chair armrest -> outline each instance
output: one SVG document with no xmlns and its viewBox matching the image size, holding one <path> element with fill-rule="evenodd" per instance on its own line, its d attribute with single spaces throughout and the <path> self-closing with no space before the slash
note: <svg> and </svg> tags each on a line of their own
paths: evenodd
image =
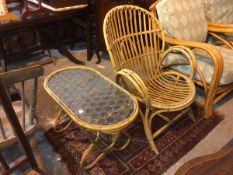
<svg viewBox="0 0 233 175">
<path fill-rule="evenodd" d="M 210 22 L 208 22 L 208 28 L 209 26 L 212 27 L 225 28 L 233 28 L 233 24 L 225 24 Z"/>
<path fill-rule="evenodd" d="M 155 0 L 155 2 L 149 6 L 149 11 L 152 11 L 155 7 L 156 9 L 156 5 L 161 1 L 159 0 Z"/>
<path fill-rule="evenodd" d="M 130 93 L 132 93 L 144 102 L 145 104 L 150 106 L 151 104 L 150 102 L 148 90 L 144 82 L 140 77 L 138 74 L 131 70 L 127 69 L 123 69 L 117 72 L 115 77 L 118 84 L 121 84 L 120 81 L 122 78 L 127 80 L 126 84 L 128 89 L 126 90 L 130 91 L 130 89 L 134 91 Z M 129 83 L 130 81 L 130 85 Z"/>
<path fill-rule="evenodd" d="M 166 36 L 164 38 L 166 43 L 176 46 L 184 46 L 192 49 L 194 48 L 198 48 L 203 50 L 207 52 L 210 56 L 211 57 L 206 59 L 211 59 L 213 62 L 215 67 L 219 65 L 220 67 L 223 66 L 223 61 L 222 56 L 219 50 L 213 45 L 206 43 L 197 42 L 193 41 L 182 40 L 173 38 Z M 223 70 L 219 70 L 221 71 L 217 73 L 221 73 L 222 71 Z"/>
<path fill-rule="evenodd" d="M 233 33 L 233 24 L 220 24 L 216 23 L 208 22 L 208 30 L 209 32 L 224 33 Z"/>
<path fill-rule="evenodd" d="M 161 62 L 163 62 L 167 55 L 172 52 L 174 51 L 177 52 L 177 51 L 181 53 L 186 57 L 183 58 L 186 58 L 189 62 L 191 71 L 190 78 L 193 79 L 195 74 L 196 69 L 196 65 L 197 65 L 195 56 L 191 50 L 187 47 L 181 46 L 174 46 L 172 47 L 171 47 L 167 50 L 164 52 L 162 57 L 163 61 Z"/>
<path fill-rule="evenodd" d="M 156 9 L 156 5 L 161 1 L 159 0 L 155 0 L 155 2 L 151 5 L 149 6 L 149 10 L 157 19 L 158 16 L 157 11 L 153 9 Z"/>
</svg>

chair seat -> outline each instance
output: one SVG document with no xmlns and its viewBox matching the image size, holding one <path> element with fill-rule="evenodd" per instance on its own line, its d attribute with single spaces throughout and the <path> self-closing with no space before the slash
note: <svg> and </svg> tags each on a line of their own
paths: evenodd
<svg viewBox="0 0 233 175">
<path fill-rule="evenodd" d="M 220 82 L 220 86 L 222 85 L 226 85 L 232 83 L 233 83 L 233 50 L 222 47 L 215 46 L 219 49 L 219 50 L 222 56 L 224 65 L 223 69 L 223 73 Z M 196 56 L 197 60 L 197 64 L 203 75 L 208 85 L 209 84 L 210 84 L 214 70 L 214 66 L 212 61 L 209 58 L 208 60 L 209 56 L 206 52 L 199 49 L 195 49 L 193 50 Z M 165 60 L 164 65 L 168 65 L 172 63 L 178 62 L 182 62 L 187 61 L 181 56 L 183 55 L 173 53 L 169 54 Z M 171 68 L 183 74 L 187 75 L 191 72 L 188 65 L 176 65 Z M 194 77 L 194 79 L 200 81 L 200 77 L 197 72 Z"/>
<path fill-rule="evenodd" d="M 146 85 L 148 88 L 149 94 L 151 101 L 152 107 L 158 108 L 161 109 L 168 109 L 172 111 L 173 111 L 173 108 L 176 112 L 180 107 L 180 109 L 184 109 L 187 105 L 187 107 L 193 102 L 195 94 L 195 87 L 192 81 L 187 77 L 183 75 L 173 72 L 165 72 L 167 73 L 163 73 L 160 77 L 156 79 L 152 79 L 147 82 Z"/>
</svg>

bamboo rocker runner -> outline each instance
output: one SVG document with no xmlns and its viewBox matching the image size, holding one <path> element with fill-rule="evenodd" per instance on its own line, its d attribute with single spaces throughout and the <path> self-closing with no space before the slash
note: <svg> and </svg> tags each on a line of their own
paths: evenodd
<svg viewBox="0 0 233 175">
<path fill-rule="evenodd" d="M 102 75 L 93 69 L 87 67 L 77 66 L 75 67 L 70 67 L 58 70 L 52 73 L 45 79 L 44 86 L 45 89 L 48 93 L 60 106 L 62 110 L 59 112 L 55 126 L 57 132 L 61 132 L 70 126 L 72 122 L 76 123 L 86 136 L 90 139 L 91 143 L 88 148 L 84 151 L 79 164 L 86 169 L 92 168 L 98 161 L 102 159 L 105 154 L 113 150 L 122 150 L 126 148 L 130 142 L 130 136 L 123 130 L 136 119 L 138 112 L 138 107 L 137 100 L 125 90 L 112 81 Z M 97 148 L 100 153 L 92 163 L 85 165 L 85 160 L 93 149 L 93 148 Z M 104 148 L 98 144 L 102 134 L 106 134 L 111 136 L 111 143 Z M 118 147 L 116 147 L 117 140 L 121 135 L 125 136 L 124 144 Z M 67 117 L 71 119 L 65 127 L 59 128 L 58 125 Z"/>
</svg>

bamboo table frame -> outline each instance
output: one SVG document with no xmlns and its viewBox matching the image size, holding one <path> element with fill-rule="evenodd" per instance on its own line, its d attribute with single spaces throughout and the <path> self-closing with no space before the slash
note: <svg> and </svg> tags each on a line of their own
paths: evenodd
<svg viewBox="0 0 233 175">
<path fill-rule="evenodd" d="M 50 74 L 45 80 L 44 87 L 48 94 L 58 103 L 61 108 L 60 112 L 58 114 L 55 125 L 55 130 L 58 132 L 62 132 L 70 126 L 72 122 L 76 123 L 79 127 L 89 139 L 91 143 L 88 148 L 84 151 L 79 164 L 85 169 L 89 169 L 96 165 L 97 162 L 103 158 L 105 154 L 114 150 L 122 150 L 126 148 L 130 142 L 131 137 L 123 130 L 128 126 L 136 119 L 138 112 L 138 104 L 136 98 L 129 93 L 114 82 L 95 70 L 87 67 L 79 66 L 71 67 L 60 69 Z M 94 148 L 96 148 L 101 152 L 94 161 L 88 165 L 84 165 L 85 160 Z M 98 144 L 101 134 L 106 134 L 111 136 L 111 143 L 104 148 Z M 120 135 L 124 135 L 127 138 L 122 146 L 116 148 L 116 143 Z M 71 119 L 66 126 L 58 130 L 57 126 L 68 117 Z M 64 92 L 73 94 L 67 94 L 68 98 Z M 99 101 L 95 99 L 99 97 Z M 87 112 L 93 110 L 93 112 Z"/>
</svg>

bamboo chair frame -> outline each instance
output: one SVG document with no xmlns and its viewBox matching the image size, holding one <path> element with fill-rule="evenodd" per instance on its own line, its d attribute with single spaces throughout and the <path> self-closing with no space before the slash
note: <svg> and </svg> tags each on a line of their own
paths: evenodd
<svg viewBox="0 0 233 175">
<path fill-rule="evenodd" d="M 194 80 L 195 84 L 203 88 L 205 96 L 205 110 L 204 108 L 205 116 L 206 118 L 211 117 L 213 112 L 214 105 L 217 103 L 227 95 L 233 90 L 233 83 L 232 83 L 225 85 L 220 86 L 220 80 L 222 76 L 223 70 L 223 60 L 222 56 L 220 52 L 214 45 L 206 43 L 199 42 L 189 41 L 178 39 L 177 39 L 167 36 L 164 37 L 166 43 L 173 46 L 184 46 L 193 49 L 197 48 L 202 50 L 208 53 L 210 57 L 206 58 L 212 61 L 214 66 L 214 70 L 211 82 L 207 83 L 202 72 L 200 70 L 197 64 L 197 72 L 201 78 L 201 80 L 200 81 Z M 224 47 L 231 49 L 233 49 L 233 43 L 224 39 L 224 38 L 220 36 L 226 34 L 224 33 L 229 33 L 233 34 L 233 24 L 219 24 L 208 22 L 208 33 L 220 42 L 221 42 Z M 155 17 L 157 17 L 157 13 L 153 10 L 155 7 L 160 1 L 161 0 L 158 0 L 149 7 L 149 9 Z"/>
<path fill-rule="evenodd" d="M 142 118 L 146 135 L 152 150 L 157 154 L 159 151 L 154 142 L 154 138 L 161 134 L 163 132 L 172 124 L 180 118 L 186 113 L 193 121 L 195 119 L 190 108 L 191 103 L 194 101 L 195 93 L 195 86 L 192 80 L 196 69 L 196 62 L 195 57 L 191 50 L 182 46 L 172 47 L 165 51 L 165 43 L 163 31 L 158 21 L 153 16 L 151 13 L 139 7 L 131 5 L 123 5 L 114 8 L 108 12 L 104 20 L 104 24 L 103 28 L 105 41 L 116 77 L 116 82 L 122 85 L 130 92 L 136 96 L 138 100 L 144 104 L 146 108 L 145 112 L 140 109 L 139 112 Z M 172 52 L 178 52 L 183 54 L 190 66 L 191 72 L 190 77 L 174 71 L 163 69 L 163 62 L 167 55 Z M 152 131 L 152 122 L 155 117 L 160 117 L 167 123 L 155 132 Z M 170 119 L 162 113 L 171 112 L 173 111 L 182 111 L 174 119 Z"/>
<path fill-rule="evenodd" d="M 225 35 L 229 34 L 233 35 L 233 24 L 221 24 L 210 22 L 208 22 L 208 30 L 210 35 L 220 42 L 220 44 L 227 48 L 232 49 L 233 51 L 233 40 L 230 40 L 226 37 L 223 36 L 227 36 Z"/>
</svg>

